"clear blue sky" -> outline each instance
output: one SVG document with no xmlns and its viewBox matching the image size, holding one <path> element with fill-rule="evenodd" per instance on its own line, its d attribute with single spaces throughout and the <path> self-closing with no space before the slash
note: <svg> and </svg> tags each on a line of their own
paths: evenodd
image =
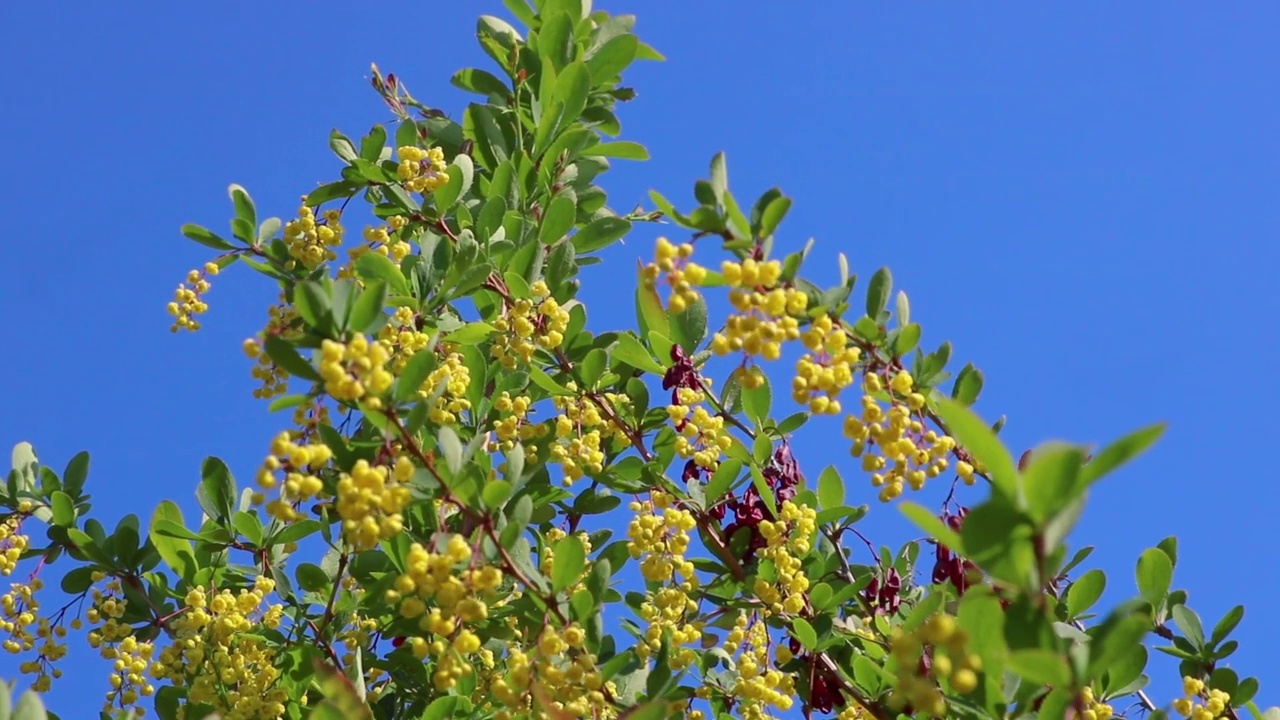
<svg viewBox="0 0 1280 720">
<path fill-rule="evenodd" d="M 639 13 L 638 33 L 669 60 L 636 66 L 625 75 L 640 97 L 620 110 L 626 137 L 649 145 L 652 162 L 619 165 L 606 181 L 614 208 L 628 210 L 655 187 L 685 208 L 714 151 L 728 151 L 731 186 L 746 203 L 775 183 L 797 201 L 778 242 L 791 249 L 816 236 L 814 271 L 830 282 L 835 252 L 843 251 L 862 278 L 886 263 L 909 294 L 928 346 L 952 339 L 957 362 L 976 361 L 989 378 L 979 409 L 989 417 L 1008 414 L 1007 439 L 1018 450 L 1052 437 L 1097 443 L 1162 418 L 1171 428 L 1157 449 L 1100 487 L 1072 541 L 1099 544 L 1092 561 L 1111 575 L 1106 603 L 1132 595 L 1135 557 L 1168 534 L 1181 536 L 1181 558 L 1175 580 L 1209 624 L 1238 601 L 1248 605 L 1234 666 L 1262 677 L 1260 703 L 1280 701 L 1269 645 L 1280 636 L 1267 538 L 1280 497 L 1266 466 L 1279 402 L 1276 273 L 1280 260 L 1280 106 L 1273 86 L 1280 67 L 1273 40 L 1280 9 L 1271 3 L 1055 4 L 990 3 L 917 12 L 852 3 L 607 2 L 609 10 Z M 243 267 L 215 279 L 202 333 L 173 337 L 163 308 L 174 287 L 207 253 L 177 234 L 184 221 L 226 228 L 228 182 L 248 186 L 262 215 L 289 216 L 300 194 L 339 171 L 325 144 L 331 127 L 358 136 L 387 114 L 366 83 L 370 61 L 399 74 L 420 100 L 457 111 L 465 99 L 446 82 L 455 69 L 485 61 L 472 36 L 475 14 L 503 11 L 496 0 L 483 3 L 408 3 L 360 12 L 335 2 L 99 5 L 14 4 L 0 22 L 0 75 L 6 98 L 0 225 L 8 249 L 0 270 L 0 314 L 7 339 L 0 446 L 27 439 L 56 468 L 81 448 L 93 453 L 90 487 L 102 516 L 149 512 L 165 496 L 190 506 L 202 456 L 220 454 L 245 481 L 284 422 L 255 401 L 239 341 L 262 326 L 271 288 Z M 51 704 L 67 718 L 87 717 L 105 690 L 105 666 L 79 649 Z M 801 438 L 798 458 L 812 477 L 828 462 L 846 462 L 832 431 Z M 630 321 L 630 296 L 588 289 L 596 330 Z M 650 254 L 654 233 L 646 229 L 587 278 L 601 280 Z M 895 543 L 911 535 L 896 511 L 878 509 L 864 523 L 874 540 Z M 1158 700 L 1175 697 L 1169 673 L 1153 686 Z M 0 676 L 14 677 L 17 664 L 4 658 Z"/>
</svg>

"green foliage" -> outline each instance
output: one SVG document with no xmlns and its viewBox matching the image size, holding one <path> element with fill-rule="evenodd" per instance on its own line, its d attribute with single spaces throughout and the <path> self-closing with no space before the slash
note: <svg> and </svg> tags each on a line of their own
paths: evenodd
<svg viewBox="0 0 1280 720">
<path fill-rule="evenodd" d="M 622 134 L 617 107 L 635 95 L 621 80 L 633 62 L 662 58 L 633 33 L 634 18 L 594 10 L 583 0 L 505 0 L 521 28 L 488 14 L 479 19 L 476 39 L 493 64 L 454 72 L 452 84 L 479 97 L 454 118 L 415 99 L 399 79 L 374 67 L 372 84 L 394 117 L 354 141 L 336 130 L 329 139 L 339 177 L 310 191 L 294 219 L 261 218 L 247 189 L 231 185 L 231 240 L 189 224 L 180 233 L 217 254 L 170 308 L 180 327 L 195 330 L 210 276 L 240 262 L 281 288 L 283 301 L 262 333 L 246 344 L 271 412 L 294 409 L 291 431 L 268 441 L 265 462 L 245 484 L 216 456 L 204 460 L 195 494 L 201 516 L 188 518 L 172 499 L 158 503 L 144 531 L 131 515 L 110 531 L 92 516 L 86 453 L 74 456 L 60 477 L 19 443 L 4 490 L 6 561 L 71 562 L 61 589 L 85 617 L 104 656 L 139 670 L 117 674 L 108 710 L 131 708 L 150 696 L 161 720 L 209 715 L 302 719 L 563 718 L 772 717 L 789 709 L 863 717 L 1045 718 L 1156 704 L 1146 693 L 1149 637 L 1203 688 L 1182 701 L 1250 709 L 1260 684 L 1228 667 L 1242 606 L 1208 627 L 1173 582 L 1178 548 L 1172 537 L 1143 553 L 1136 563 L 1137 597 L 1105 611 L 1097 608 L 1109 579 L 1068 542 L 1094 483 L 1153 445 L 1164 426 L 1145 427 L 1090 456 L 1081 445 L 1046 442 L 1017 464 L 998 431 L 973 410 L 986 378 L 970 363 L 952 375 L 949 341 L 930 351 L 887 267 L 872 273 L 860 308 L 846 257 L 838 256 L 839 283 L 823 289 L 803 275 L 812 244 L 785 255 L 774 250 L 793 200 L 774 187 L 746 205 L 730 189 L 727 157 L 716 153 L 686 212 L 654 190 L 654 209 L 615 213 L 599 181 L 614 159 L 646 160 L 647 149 Z M 653 260 L 639 262 L 635 295 L 613 294 L 634 305 L 634 326 L 601 329 L 579 296 L 581 272 L 641 224 L 662 219 L 688 242 L 659 241 Z M 854 527 L 869 511 L 866 492 L 890 503 L 907 490 L 954 479 L 979 488 L 951 493 L 941 512 L 901 500 L 901 513 L 927 536 L 900 549 L 876 548 Z M 834 420 L 857 459 L 802 478 L 789 438 Z M 783 356 L 783 343 L 800 343 L 804 358 L 785 385 L 760 369 Z M 4 619 L 29 627 L 42 610 L 18 589 Z M 22 696 L 12 718 L 43 717 L 35 695 Z M 726 293 L 731 316 L 711 317 L 706 295 Z M 53 682 L 46 662 L 26 666 L 40 688 Z M 0 720 L 10 716 L 8 694 L 0 694 Z M 372 221 L 361 238 L 343 233 Z"/>
</svg>

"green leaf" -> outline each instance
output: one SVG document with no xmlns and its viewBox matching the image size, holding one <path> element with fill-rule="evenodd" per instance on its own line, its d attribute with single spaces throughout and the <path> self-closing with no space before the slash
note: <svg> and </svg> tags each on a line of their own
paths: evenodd
<svg viewBox="0 0 1280 720">
<path fill-rule="evenodd" d="M 448 181 L 434 190 L 432 194 L 437 211 L 442 214 L 450 210 L 457 201 L 463 192 L 464 179 L 461 173 L 451 170 L 448 174 Z M 458 157 L 468 157 L 463 154 Z"/>
<path fill-rule="evenodd" d="M 761 214 L 760 227 L 759 233 L 762 238 L 772 236 L 792 205 L 792 200 L 784 196 L 779 196 L 770 201 Z"/>
<path fill-rule="evenodd" d="M 197 564 L 194 554 L 188 541 L 162 535 L 157 532 L 157 526 L 163 521 L 172 522 L 181 527 L 185 527 L 181 510 L 176 504 L 169 500 L 164 500 L 156 508 L 153 514 L 149 534 L 149 539 L 165 563 L 187 582 L 193 580 Z M 80 541 L 77 545 L 84 545 Z"/>
<path fill-rule="evenodd" d="M 842 478 L 838 470 L 833 466 L 827 466 L 822 472 L 819 478 L 817 494 L 820 505 L 823 509 L 835 508 L 844 504 L 845 498 L 845 490 Z"/>
<path fill-rule="evenodd" d="M 744 412 L 759 427 L 769 416 L 771 408 L 771 388 L 767 375 L 761 373 L 759 386 L 750 389 L 744 385 L 741 392 L 741 399 Z"/>
<path fill-rule="evenodd" d="M 347 323 L 349 331 L 363 334 L 373 325 L 385 306 L 387 295 L 387 284 L 381 281 L 369 281 L 354 303 Z"/>
<path fill-rule="evenodd" d="M 232 518 L 232 525 L 240 535 L 249 541 L 253 546 L 261 546 L 263 538 L 263 529 L 262 524 L 258 517 L 251 513 L 243 511 L 236 511 Z"/>
<path fill-rule="evenodd" d="M 638 326 L 640 330 L 640 337 L 649 338 L 652 331 L 670 338 L 670 331 L 668 318 L 655 287 L 646 287 L 643 278 L 639 277 L 636 292 L 636 303 Z M 659 357 L 659 361 L 665 366 L 669 363 L 669 359 L 665 357 Z"/>
<path fill-rule="evenodd" d="M 226 251 L 235 249 L 234 245 L 211 231 L 199 225 L 188 223 L 181 226 L 181 233 L 186 237 L 200 244 L 213 249 L 221 251 Z"/>
<path fill-rule="evenodd" d="M 593 84 L 599 85 L 606 82 L 618 75 L 635 60 L 639 45 L 638 37 L 628 33 L 613 37 L 604 43 L 587 57 L 587 65 Z"/>
<path fill-rule="evenodd" d="M 331 131 L 330 140 L 330 147 L 337 156 L 345 163 L 350 163 L 358 157 L 355 147 L 348 138 L 335 129 Z"/>
<path fill-rule="evenodd" d="M 575 394 L 557 382 L 544 371 L 537 367 L 529 367 L 530 380 L 536 385 L 554 396 L 569 396 Z"/>
<path fill-rule="evenodd" d="M 962 543 L 961 553 L 967 556 L 994 578 L 1024 589 L 1038 587 L 1039 579 L 1036 575 L 1031 526 L 1023 515 L 1001 496 L 995 495 L 988 501 L 972 509 L 961 528 L 960 535 Z"/>
<path fill-rule="evenodd" d="M 504 480 L 489 480 L 485 484 L 481 492 L 481 499 L 485 506 L 490 509 L 498 509 L 505 503 L 512 493 L 513 487 L 511 483 Z"/>
<path fill-rule="evenodd" d="M 1071 673 L 1068 664 L 1060 655 L 1044 649 L 1024 649 L 1011 652 L 1007 660 L 1007 668 L 1029 682 L 1051 685 L 1063 685 L 1071 682 Z"/>
<path fill-rule="evenodd" d="M 892 290 L 892 276 L 888 267 L 882 267 L 873 274 L 868 286 L 866 305 L 866 315 L 875 320 L 885 308 Z"/>
<path fill-rule="evenodd" d="M 717 203 L 722 204 L 725 202 L 724 197 L 728 188 L 726 156 L 724 152 L 719 152 L 713 158 L 711 162 L 710 173 L 710 183 L 713 194 Z"/>
<path fill-rule="evenodd" d="M 690 355 L 695 353 L 707 334 L 707 305 L 702 295 L 697 295 L 693 302 L 687 303 L 682 311 L 670 313 L 669 319 L 674 340 Z"/>
<path fill-rule="evenodd" d="M 360 157 L 375 163 L 380 160 L 381 154 L 386 144 L 387 134 L 385 128 L 381 125 L 374 125 L 369 134 L 362 139 L 360 149 Z"/>
<path fill-rule="evenodd" d="M 87 479 L 90 457 L 89 453 L 81 451 L 69 460 L 64 470 L 62 481 L 66 492 L 75 498 L 79 496 Z"/>
<path fill-rule="evenodd" d="M 752 467 L 751 472 L 753 484 L 770 513 L 774 518 L 778 517 L 778 509 L 775 496 L 759 468 Z"/>
<path fill-rule="evenodd" d="M 907 501 L 900 501 L 899 506 L 900 512 L 931 537 L 937 540 L 943 545 L 958 553 L 963 554 L 964 546 L 959 535 L 930 510 L 913 502 Z"/>
<path fill-rule="evenodd" d="M 560 593 L 578 581 L 585 566 L 585 552 L 580 539 L 575 535 L 568 535 L 555 544 L 553 552 L 554 556 L 552 566 L 552 579 L 554 592 Z"/>
<path fill-rule="evenodd" d="M 291 523 L 283 528 L 270 539 L 270 544 L 274 545 L 300 541 L 304 538 L 321 530 L 323 526 L 318 520 L 310 519 L 305 519 Z"/>
<path fill-rule="evenodd" d="M 76 518 L 74 504 L 71 497 L 67 493 L 55 490 L 50 496 L 50 505 L 52 513 L 52 524 L 62 527 L 70 527 L 74 525 Z"/>
<path fill-rule="evenodd" d="M 585 108 L 591 88 L 590 74 L 585 64 L 581 62 L 573 62 L 564 68 L 555 79 L 554 98 L 560 105 L 560 114 L 555 120 L 555 124 L 548 141 L 559 135 L 565 127 L 579 118 Z M 539 147 L 546 147 L 541 143 L 537 143 Z"/>
<path fill-rule="evenodd" d="M 309 592 L 317 592 L 328 587 L 330 580 L 326 572 L 320 567 L 311 563 L 300 563 L 294 572 L 299 587 L 303 590 Z"/>
<path fill-rule="evenodd" d="M 1081 576 L 1069 587 L 1066 596 L 1068 615 L 1071 619 L 1078 617 L 1095 604 L 1100 598 L 1105 588 L 1106 582 L 1105 573 L 1094 568 Z"/>
<path fill-rule="evenodd" d="M 908 297 L 905 291 L 900 290 L 895 299 L 895 314 L 900 327 L 905 327 L 912 324 L 910 321 L 910 305 Z"/>
<path fill-rule="evenodd" d="M 439 697 L 432 701 L 426 708 L 417 720 L 447 720 L 454 717 L 459 714 L 459 707 L 466 699 L 455 695 Z"/>
<path fill-rule="evenodd" d="M 456 476 L 461 470 L 463 463 L 463 445 L 457 433 L 450 426 L 442 426 L 438 434 L 438 446 L 452 475 Z"/>
<path fill-rule="evenodd" d="M 456 72 L 451 79 L 451 84 L 460 89 L 484 95 L 497 95 L 505 97 L 510 95 L 510 89 L 505 82 L 487 71 L 475 68 L 466 68 Z"/>
<path fill-rule="evenodd" d="M 508 505 L 507 516 L 508 521 L 501 533 L 500 539 L 502 547 L 509 550 L 513 548 L 516 541 L 528 527 L 533 509 L 533 503 L 530 495 L 524 494 L 519 497 L 513 505 Z"/>
<path fill-rule="evenodd" d="M 361 255 L 355 262 L 356 271 L 365 281 L 378 280 L 384 282 L 395 295 L 410 295 L 410 290 L 406 279 L 400 269 L 391 259 L 378 253 L 369 252 Z"/>
<path fill-rule="evenodd" d="M 708 506 L 720 501 L 726 497 L 732 484 L 738 477 L 742 469 L 742 462 L 732 459 L 725 459 L 719 464 L 706 485 L 705 494 Z"/>
<path fill-rule="evenodd" d="M 426 348 L 415 353 L 409 360 L 399 375 L 394 394 L 394 398 L 399 404 L 414 398 L 436 366 L 436 357 L 433 348 Z"/>
<path fill-rule="evenodd" d="M 344 199 L 353 195 L 362 185 L 344 180 L 320 185 L 307 194 L 304 204 L 308 207 L 314 208 L 337 199 Z"/>
<path fill-rule="evenodd" d="M 1010 454 L 987 423 L 962 404 L 939 397 L 937 404 L 938 413 L 946 423 L 949 434 L 986 468 L 992 480 L 994 489 L 1012 501 L 1017 502 L 1021 491 L 1018 472 Z"/>
<path fill-rule="evenodd" d="M 256 235 L 255 231 L 257 227 L 256 210 L 253 202 L 246 189 L 239 185 L 234 183 L 228 186 L 228 193 L 233 203 L 236 218 L 232 226 L 244 229 L 237 237 L 247 243 L 252 243 L 256 241 Z"/>
<path fill-rule="evenodd" d="M 28 690 L 19 697 L 14 707 L 11 720 L 47 720 L 47 711 L 39 695 L 32 690 Z"/>
<path fill-rule="evenodd" d="M 918 345 L 922 335 L 922 328 L 917 324 L 911 323 L 903 326 L 899 329 L 893 340 L 892 352 L 895 357 L 903 357 L 915 350 Z"/>
<path fill-rule="evenodd" d="M 1241 605 L 1236 605 L 1214 626 L 1209 644 L 1212 646 L 1216 646 L 1228 637 L 1242 619 L 1246 609 Z"/>
<path fill-rule="evenodd" d="M 558 69 L 562 68 L 569 62 L 573 55 L 574 38 L 573 31 L 575 20 L 569 13 L 564 11 L 542 17 L 543 23 L 537 38 L 537 46 L 538 54 L 553 68 Z"/>
<path fill-rule="evenodd" d="M 816 650 L 818 646 L 818 636 L 816 631 L 812 625 L 805 619 L 801 617 L 796 617 L 792 619 L 791 625 L 792 635 L 806 648 L 810 650 Z"/>
<path fill-rule="evenodd" d="M 210 456 L 203 461 L 201 469 L 202 480 L 200 488 L 216 512 L 209 514 L 222 523 L 228 522 L 233 514 L 236 490 L 234 479 L 225 463 L 219 458 Z"/>
<path fill-rule="evenodd" d="M 560 194 L 552 200 L 543 217 L 539 232 L 539 241 L 545 245 L 549 245 L 562 238 L 572 227 L 574 223 L 576 208 L 573 198 L 567 194 Z"/>
<path fill-rule="evenodd" d="M 1157 608 L 1168 594 L 1172 580 L 1173 566 L 1167 555 L 1157 548 L 1152 548 L 1143 552 L 1137 563 L 1136 575 L 1137 585 L 1142 598 Z"/>
<path fill-rule="evenodd" d="M 589 146 L 582 150 L 581 155 L 591 157 L 609 157 L 640 161 L 647 161 L 650 156 L 645 146 L 639 143 L 630 141 L 614 141 L 600 143 Z"/>
<path fill-rule="evenodd" d="M 1184 604 L 1180 604 L 1173 607 L 1170 614 L 1175 625 L 1180 629 L 1187 640 L 1198 650 L 1204 648 L 1204 634 L 1202 622 L 1197 614 Z"/>
<path fill-rule="evenodd" d="M 445 337 L 446 342 L 464 345 L 475 345 L 486 339 L 495 332 L 496 328 L 484 322 L 473 322 L 465 325 Z"/>
<path fill-rule="evenodd" d="M 328 332 L 333 326 L 333 301 L 329 296 L 329 291 L 319 283 L 312 281 L 308 281 L 293 288 L 293 305 L 296 306 L 304 322 L 322 333 Z"/>
<path fill-rule="evenodd" d="M 1166 423 L 1159 423 L 1141 429 L 1126 436 L 1106 447 L 1096 455 L 1085 465 L 1081 473 L 1082 482 L 1087 485 L 1092 483 L 1144 452 L 1160 438 L 1166 429 Z"/>
<path fill-rule="evenodd" d="M 1138 646 L 1151 627 L 1151 619 L 1138 611 L 1131 605 L 1126 604 L 1112 613 L 1093 633 L 1094 638 L 1090 645 L 1089 676 L 1095 677 L 1117 660 L 1132 652 L 1134 647 Z"/>
<path fill-rule="evenodd" d="M 296 377 L 314 382 L 318 382 L 322 379 L 317 370 L 306 360 L 301 356 L 292 344 L 275 335 L 266 336 L 263 346 L 269 357 L 276 366 Z"/>
<path fill-rule="evenodd" d="M 506 141 L 489 108 L 473 103 L 464 111 L 463 128 L 464 136 L 474 141 L 474 150 L 484 167 L 494 169 L 509 158 L 510 154 Z"/>
<path fill-rule="evenodd" d="M 597 217 L 572 236 L 571 241 L 576 252 L 580 255 L 586 254 L 607 247 L 626 235 L 631 230 L 631 222 L 615 216 Z"/>
<path fill-rule="evenodd" d="M 1062 444 L 1048 444 L 1033 451 L 1029 462 L 1023 474 L 1023 486 L 1028 502 L 1028 509 L 1033 518 L 1042 522 L 1056 515 L 1073 501 L 1083 489 L 1077 481 L 1085 455 L 1079 448 Z"/>
<path fill-rule="evenodd" d="M 1164 552 L 1169 558 L 1172 565 L 1176 568 L 1178 557 L 1177 549 L 1178 541 L 1177 536 L 1169 536 L 1157 543 L 1156 547 Z"/>
<path fill-rule="evenodd" d="M 612 357 L 636 368 L 657 375 L 663 375 L 665 370 L 653 357 L 636 336 L 629 331 L 617 334 L 617 339 L 611 350 Z"/>
<path fill-rule="evenodd" d="M 952 398 L 966 406 L 971 406 L 976 400 L 984 384 L 984 374 L 975 368 L 970 362 L 964 366 L 957 376 L 952 391 Z"/>
<path fill-rule="evenodd" d="M 982 659 L 988 678 L 988 687 L 1002 679 L 1004 659 L 1008 652 L 1004 637 L 1005 614 L 1000 602 L 990 590 L 979 587 L 971 588 L 960 600 L 956 613 L 957 623 L 968 634 L 970 641 L 967 650 L 976 654 Z"/>
</svg>

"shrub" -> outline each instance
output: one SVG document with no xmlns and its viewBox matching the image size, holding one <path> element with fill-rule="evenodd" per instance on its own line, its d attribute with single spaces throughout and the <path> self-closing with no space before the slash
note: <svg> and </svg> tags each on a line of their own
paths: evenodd
<svg viewBox="0 0 1280 720">
<path fill-rule="evenodd" d="M 774 188 L 744 209 L 728 188 L 725 156 L 717 154 L 687 213 L 654 191 L 654 209 L 615 213 L 598 181 L 614 159 L 645 160 L 644 146 L 618 137 L 617 106 L 634 96 L 620 76 L 633 61 L 662 59 L 632 33 L 633 19 L 589 10 L 573 0 L 505 3 L 528 27 L 523 34 L 494 16 L 480 18 L 478 39 L 498 70 L 462 69 L 452 82 L 481 96 L 456 122 L 412 97 L 399 78 L 374 69 L 373 86 L 396 117 L 355 142 L 335 131 L 329 145 L 344 165 L 339 179 L 310 190 L 291 219 L 260 218 L 247 190 L 231 185 L 231 238 L 188 224 L 182 234 L 217 253 L 188 276 L 169 305 L 174 331 L 196 331 L 223 270 L 244 265 L 280 287 L 263 332 L 244 342 L 259 396 L 293 419 L 266 447 L 253 483 L 241 489 L 222 460 L 207 458 L 197 494 L 203 516 L 190 523 L 172 500 L 160 503 L 146 525 L 130 515 L 110 532 L 89 514 L 87 454 L 74 456 L 59 476 L 20 444 L 3 495 L 3 574 L 14 573 L 23 559 L 76 563 L 60 585 L 85 610 L 44 612 L 35 573 L 0 599 L 4 632 L 38 691 L 51 688 L 68 629 L 89 623 L 88 642 L 112 663 L 104 712 L 153 705 L 160 718 L 611 718 L 804 717 L 1110 717 L 1119 699 L 1160 713 L 1145 693 L 1148 635 L 1164 638 L 1186 681 L 1173 709 L 1198 719 L 1253 712 L 1258 683 L 1227 668 L 1239 606 L 1208 630 L 1172 584 L 1177 542 L 1170 537 L 1137 560 L 1138 597 L 1102 615 L 1092 612 L 1107 579 L 1065 543 L 1093 484 L 1153 444 L 1163 427 L 1142 428 L 1092 455 L 1076 444 L 1046 444 L 1017 461 L 972 409 L 984 377 L 971 363 L 952 375 L 949 343 L 925 352 L 906 297 L 881 268 L 854 301 L 855 278 L 839 255 L 840 283 L 823 289 L 801 276 L 810 249 L 780 255 L 773 240 L 792 201 Z M 664 220 L 688 239 L 660 240 L 635 277 L 635 326 L 597 329 L 579 298 L 579 271 L 639 224 Z M 878 552 L 855 528 L 868 509 L 848 497 L 895 504 L 929 538 Z M 788 440 L 813 422 L 841 427 L 853 459 L 806 476 Z M 938 482 L 953 487 L 939 514 L 899 497 Z M 990 490 L 986 500 L 965 508 L 954 497 L 960 484 Z M 790 366 L 789 390 L 775 392 L 765 366 Z M 723 299 L 728 315 L 710 323 L 707 296 Z M 48 545 L 32 540 L 37 522 L 48 526 Z M 864 542 L 875 561 L 854 561 Z"/>
</svg>

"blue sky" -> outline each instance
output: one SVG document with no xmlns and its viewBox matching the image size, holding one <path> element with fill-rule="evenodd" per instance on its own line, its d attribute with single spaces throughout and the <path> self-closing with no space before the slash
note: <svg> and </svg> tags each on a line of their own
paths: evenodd
<svg viewBox="0 0 1280 720">
<path fill-rule="evenodd" d="M 1270 4 L 1015 4 L 929 8 L 928 14 L 855 3 L 706 2 L 608 3 L 610 11 L 638 13 L 638 34 L 669 58 L 627 72 L 640 97 L 621 109 L 625 137 L 649 145 L 652 162 L 618 165 L 605 182 L 615 209 L 629 210 L 653 187 L 686 208 L 713 152 L 727 151 L 731 186 L 746 203 L 773 184 L 797 200 L 778 241 L 786 249 L 816 238 L 811 271 L 831 283 L 836 251 L 844 252 L 861 278 L 888 264 L 930 346 L 950 338 L 958 365 L 973 360 L 988 376 L 980 412 L 1010 418 L 1004 435 L 1017 451 L 1051 437 L 1098 443 L 1158 419 L 1171 426 L 1156 450 L 1100 486 L 1072 542 L 1099 545 L 1091 563 L 1109 572 L 1108 603 L 1133 595 L 1136 555 L 1169 534 L 1182 539 L 1176 583 L 1209 624 L 1238 602 L 1248 606 L 1234 667 L 1261 676 L 1260 704 L 1279 701 L 1266 645 L 1280 634 L 1280 617 L 1267 609 L 1277 589 L 1263 546 L 1280 494 L 1264 471 L 1280 392 L 1272 370 L 1280 361 L 1274 271 L 1280 263 L 1280 105 L 1272 88 L 1280 56 L 1269 50 L 1280 9 Z M 363 13 L 327 0 L 315 3 L 82 5 L 74 14 L 39 2 L 13 6 L 0 26 L 0 78 L 10 99 L 0 121 L 5 150 L 0 227 L 10 249 L 0 269 L 0 313 L 9 341 L 0 445 L 27 440 L 57 469 L 81 448 L 93 453 L 90 487 L 102 516 L 148 515 L 158 500 L 173 496 L 189 508 L 201 458 L 219 454 L 246 481 L 287 416 L 270 417 L 255 399 L 239 342 L 262 326 L 272 288 L 242 267 L 214 279 L 205 329 L 194 336 L 170 336 L 164 306 L 175 285 L 207 255 L 177 233 L 184 221 L 226 228 L 228 182 L 245 184 L 263 215 L 289 216 L 301 194 L 339 172 L 325 145 L 331 127 L 356 136 L 387 116 L 366 82 L 370 61 L 401 76 L 419 99 L 458 112 L 465 98 L 446 82 L 456 68 L 485 63 L 471 35 L 478 12 L 502 13 L 501 3 L 418 3 Z M 630 296 L 598 283 L 650 253 L 654 230 L 645 228 L 586 277 L 597 331 L 630 321 Z M 80 649 L 68 661 L 75 674 L 50 701 L 66 718 L 83 717 L 99 703 L 91 681 L 106 669 Z M 813 478 L 826 463 L 847 463 L 831 427 L 797 440 L 801 465 Z M 862 528 L 879 542 L 897 542 L 911 535 L 895 510 L 877 509 Z M 1168 701 L 1177 690 L 1169 668 L 1152 693 Z M 16 675 L 16 663 L 4 658 L 0 676 Z"/>
</svg>

